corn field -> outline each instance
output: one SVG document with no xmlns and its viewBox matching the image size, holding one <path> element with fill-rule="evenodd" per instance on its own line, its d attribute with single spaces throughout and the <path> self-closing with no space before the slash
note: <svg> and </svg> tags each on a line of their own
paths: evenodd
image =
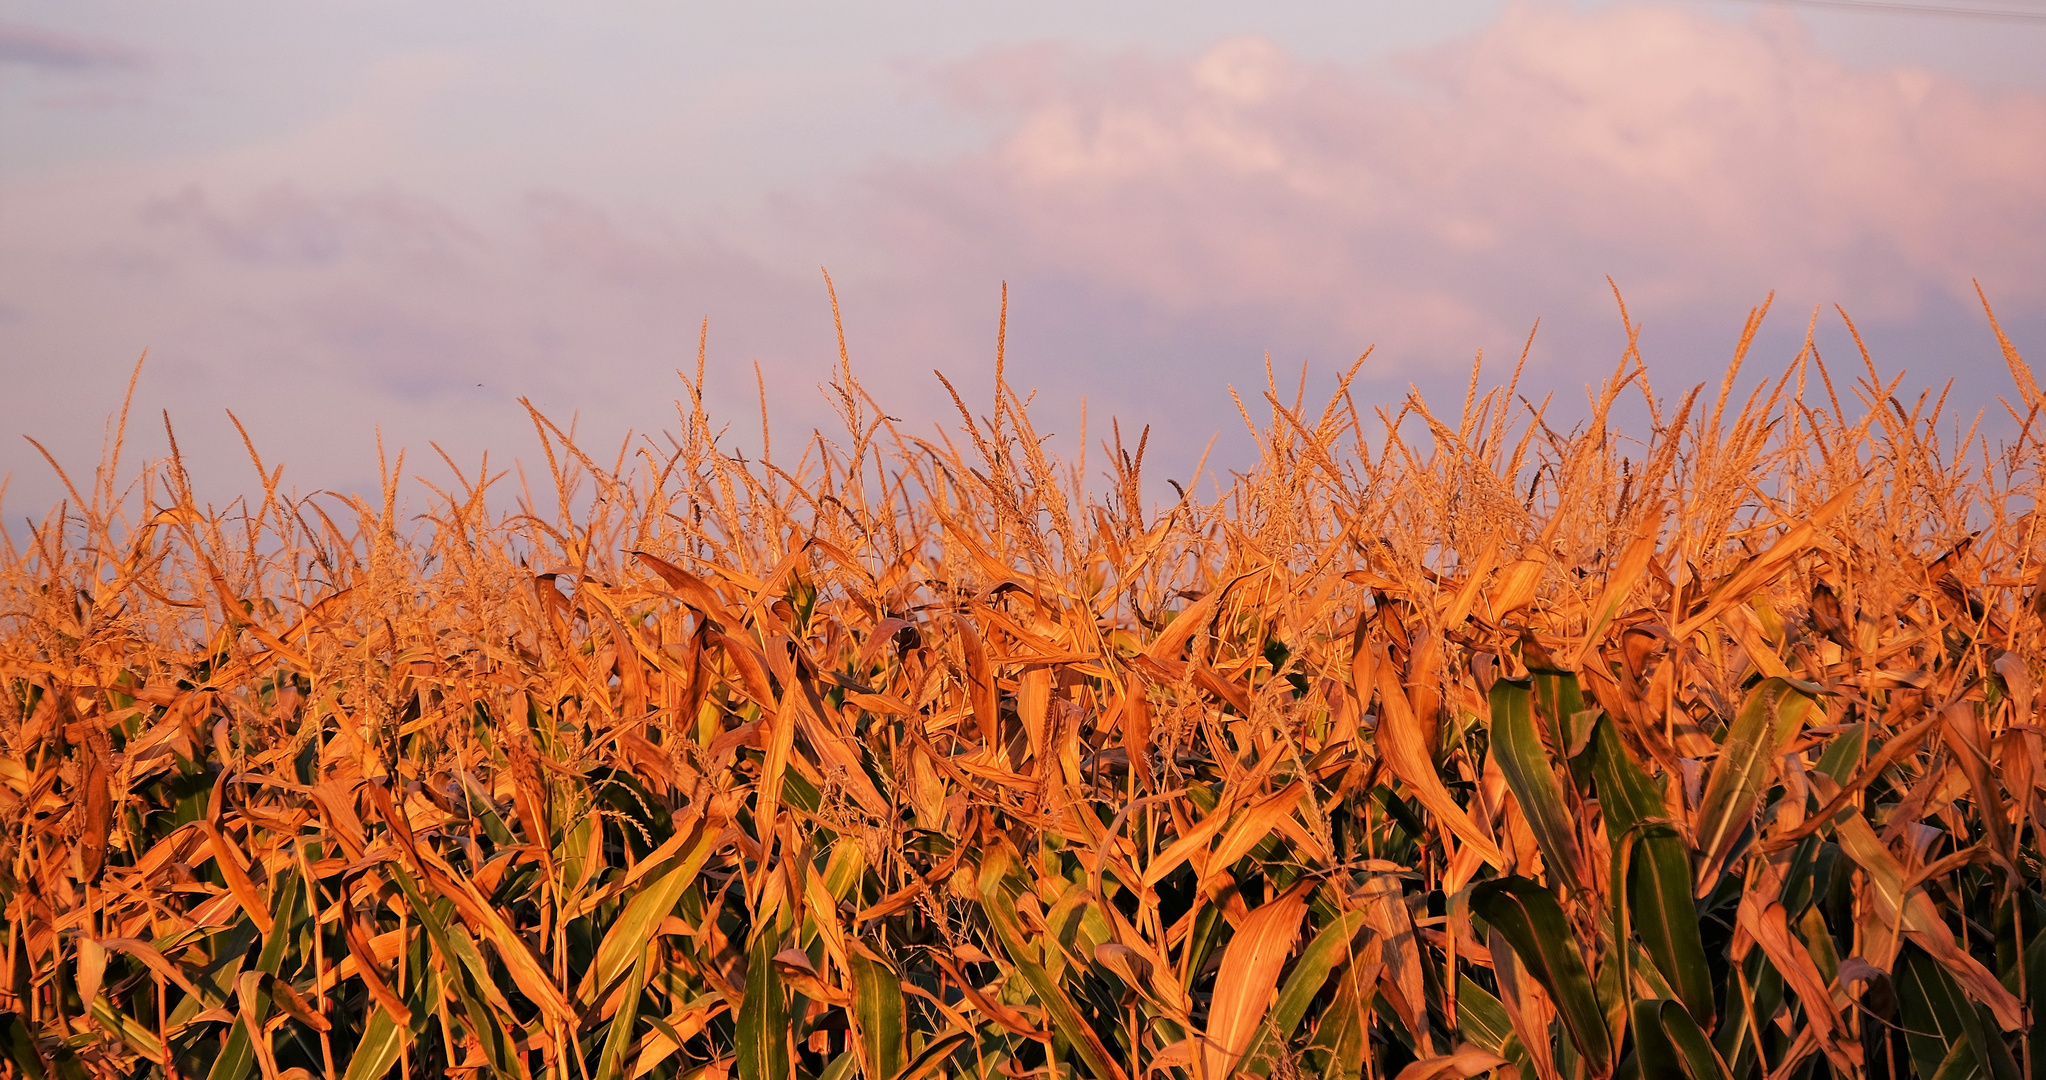
<svg viewBox="0 0 2046 1080">
<path fill-rule="evenodd" d="M 1634 347 L 1573 422 L 1476 370 L 1459 410 L 1419 400 L 1359 405 L 1348 375 L 1325 403 L 1269 384 L 1246 416 L 1262 458 L 1210 494 L 1145 479 L 1146 440 L 1117 431 L 1069 461 L 1052 457 L 997 361 L 997 399 L 923 438 L 885 417 L 844 362 L 831 384 L 844 429 L 748 459 L 721 447 L 698 363 L 672 433 L 598 458 L 535 410 L 533 474 L 458 467 L 401 515 L 399 454 L 375 497 L 293 496 L 251 445 L 263 492 L 223 508 L 197 504 L 179 457 L 122 472 L 125 409 L 100 465 L 0 561 L 0 894 L 5 914 L 0 1067 L 19 1077 L 668 1079 L 1172 1078 L 2046 1077 L 2046 1038 L 2033 1027 L 2046 974 L 2040 685 L 2046 600 L 2040 389 L 2008 340 L 2010 438 L 1994 444 L 1863 355 L 1827 364 L 1812 345 L 1747 396 L 1733 394 L 1759 309 L 1723 382 L 1660 396 Z M 1610 430 L 1614 409 L 1646 412 L 1645 431 Z"/>
</svg>

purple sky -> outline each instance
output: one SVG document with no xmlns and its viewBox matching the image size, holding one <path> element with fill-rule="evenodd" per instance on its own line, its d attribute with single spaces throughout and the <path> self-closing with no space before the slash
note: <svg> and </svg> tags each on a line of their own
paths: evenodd
<svg viewBox="0 0 2046 1080">
<path fill-rule="evenodd" d="M 1396 403 L 1413 382 L 1451 406 L 1479 348 L 1504 375 L 1537 317 L 1531 384 L 1569 398 L 1613 368 L 1623 340 L 1605 277 L 1623 287 L 1659 391 L 1718 378 L 1748 307 L 1778 292 L 1755 368 L 1780 371 L 1821 304 L 1821 345 L 1837 373 L 1858 368 L 1831 303 L 1855 316 L 1885 370 L 1908 369 L 1913 388 L 1955 377 L 1965 410 L 1991 406 L 2009 382 L 1969 282 L 1979 278 L 2021 349 L 2046 354 L 2046 4 L 2006 0 L 2035 19 L 1932 18 L 1739 3 L 1296 3 L 1248 17 L 1223 4 L 1035 4 L 995 13 L 933 3 L 568 5 L 362 2 L 135 4 L 7 1 L 0 5 L 0 464 L 8 522 L 42 514 L 62 488 L 22 435 L 35 436 L 83 480 L 136 357 L 148 348 L 130 454 L 162 453 L 160 410 L 169 409 L 205 497 L 224 500 L 254 484 L 227 408 L 300 491 L 373 486 L 377 428 L 421 476 L 444 479 L 428 439 L 463 462 L 534 454 L 524 395 L 610 455 L 627 429 L 660 431 L 708 316 L 713 405 L 742 447 L 757 444 L 753 363 L 759 363 L 782 439 L 829 420 L 820 385 L 837 362 L 820 265 L 836 279 L 856 370 L 891 412 L 921 429 L 951 413 L 933 367 L 986 407 L 1000 282 L 1011 284 L 1011 381 L 1040 388 L 1046 426 L 1070 455 L 1082 395 L 1094 439 L 1154 423 L 1159 474 L 1182 478 L 1213 433 L 1221 465 L 1241 463 L 1247 446 L 1226 387 L 1258 401 L 1267 350 L 1287 381 L 1306 363 L 1314 394 L 1371 345 L 1358 399 Z"/>
</svg>

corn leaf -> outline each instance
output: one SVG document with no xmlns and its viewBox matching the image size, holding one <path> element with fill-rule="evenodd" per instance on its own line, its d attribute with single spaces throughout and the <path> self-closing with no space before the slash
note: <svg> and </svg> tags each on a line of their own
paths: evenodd
<svg viewBox="0 0 2046 1080">
<path fill-rule="evenodd" d="M 787 997 L 773 959 L 779 944 L 770 933 L 764 931 L 757 934 L 748 955 L 744 999 L 738 1013 L 736 1031 L 737 1068 L 741 1080 L 788 1080 L 790 1067 L 789 1047 L 791 1031 Z"/>
<path fill-rule="evenodd" d="M 1358 937 L 1367 931 L 1365 910 L 1347 911 L 1322 928 L 1300 955 L 1258 1027 L 1252 1043 L 1242 1056 L 1244 1071 L 1261 1076 L 1269 1075 L 1278 1049 L 1291 1039 L 1315 999 L 1320 996 L 1331 974 L 1353 960 Z"/>
<path fill-rule="evenodd" d="M 1014 857 L 1006 847 L 997 847 L 985 855 L 979 882 L 980 904 L 1005 951 L 1035 997 L 1036 1004 L 1051 1018 L 1055 1030 L 1069 1043 L 1093 1075 L 1104 1080 L 1123 1080 L 1125 1073 L 1117 1067 L 1092 1027 L 1085 1022 L 1065 990 L 1052 978 L 1038 958 L 1043 951 L 1029 945 L 1010 893 L 1002 879 L 1014 865 Z"/>
<path fill-rule="evenodd" d="M 866 1077 L 892 1078 L 906 1067 L 906 1028 L 904 1022 L 904 998 L 898 974 L 888 964 L 860 949 L 852 951 L 849 956 L 854 987 L 854 1016 Z"/>
<path fill-rule="evenodd" d="M 1985 1080 L 2018 1080 L 2016 1067 L 2002 1043 L 1991 1035 L 1994 1030 L 1951 977 L 1933 958 L 1918 949 L 1906 948 L 1892 976 L 1906 1045 L 1921 1077 L 1979 1077 Z"/>
<path fill-rule="evenodd" d="M 1611 719 L 1601 720 L 1594 735 L 1594 767 L 1609 850 L 1617 853 L 1631 841 L 1633 848 L 1624 879 L 1612 883 L 1613 896 L 1624 899 L 1630 924 L 1661 975 L 1670 981 L 1699 1027 L 1710 1031 L 1717 1023 L 1710 968 L 1699 927 L 1686 848 L 1677 830 L 1659 822 L 1667 812 L 1660 793 L 1622 744 Z"/>
<path fill-rule="evenodd" d="M 344 1080 L 379 1080 L 393 1069 L 410 1038 L 410 1031 L 394 1019 L 389 1012 L 379 1007 L 372 1012 L 348 1065 Z"/>
<path fill-rule="evenodd" d="M 619 1007 L 609 1020 L 609 1028 L 593 1080 L 617 1080 L 625 1074 L 628 1052 L 633 1044 L 645 979 L 646 964 L 643 959 L 634 964 L 624 985 Z"/>
<path fill-rule="evenodd" d="M 1490 697 L 1491 750 L 1532 831 L 1553 874 L 1563 874 L 1575 887 L 1588 883 L 1590 870 L 1577 839 L 1576 827 L 1551 760 L 1535 727 L 1532 690 L 1529 683 L 1501 680 L 1494 685 Z"/>
<path fill-rule="evenodd" d="M 1612 1050 L 1609 1032 L 1579 943 L 1554 896 L 1533 880 L 1518 875 L 1484 882 L 1472 888 L 1471 909 L 1502 935 L 1528 971 L 1554 1000 L 1568 1034 L 1596 1077 L 1611 1074 Z"/>
<path fill-rule="evenodd" d="M 1694 895 L 1703 897 L 1733 853 L 1734 846 L 1753 821 L 1770 776 L 1774 757 L 1790 735 L 1797 731 L 1814 701 L 1782 679 L 1770 678 L 1753 688 L 1731 725 L 1705 787 L 1692 831 L 1699 860 L 1694 883 Z"/>
</svg>

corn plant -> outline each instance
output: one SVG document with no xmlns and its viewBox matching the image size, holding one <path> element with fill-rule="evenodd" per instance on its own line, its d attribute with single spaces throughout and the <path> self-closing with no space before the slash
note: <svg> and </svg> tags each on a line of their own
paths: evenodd
<svg viewBox="0 0 2046 1080">
<path fill-rule="evenodd" d="M 1941 437 L 1944 400 L 1907 404 L 1865 355 L 1850 414 L 1810 340 L 1782 376 L 1732 400 L 1758 310 L 1720 387 L 1662 398 L 1632 346 L 1573 428 L 1478 372 L 1456 417 L 1419 400 L 1360 411 L 1348 375 L 1319 410 L 1268 383 L 1258 465 L 1212 493 L 1146 491 L 1145 440 L 1112 431 L 1101 476 L 1053 457 L 999 368 L 993 409 L 921 438 L 877 411 L 845 362 L 831 385 L 845 428 L 781 458 L 728 453 L 703 408 L 701 360 L 668 440 L 625 444 L 608 467 L 534 410 L 543 487 L 456 465 L 410 517 L 399 454 L 374 496 L 293 496 L 251 446 L 261 495 L 204 506 L 177 457 L 123 475 L 119 431 L 90 483 L 9 545 L 0 568 L 0 895 L 5 914 L 0 1055 L 18 1076 L 919 1080 L 929 1077 L 1724 1078 L 2046 1076 L 2034 1015 L 2046 973 L 2041 673 L 2040 389 L 2008 341 L 2013 438 Z M 1607 426 L 1622 395 L 1638 395 L 1652 423 L 1631 441 Z"/>
</svg>

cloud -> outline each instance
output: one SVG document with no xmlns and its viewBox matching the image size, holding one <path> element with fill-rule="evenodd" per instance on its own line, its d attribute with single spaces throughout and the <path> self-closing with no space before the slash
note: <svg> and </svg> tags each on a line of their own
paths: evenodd
<svg viewBox="0 0 2046 1080">
<path fill-rule="evenodd" d="M 0 229 L 11 251 L 0 267 L 0 355 L 8 356 L 13 392 L 0 402 L 0 433 L 35 435 L 72 467 L 94 460 L 101 417 L 119 405 L 119 388 L 139 352 L 150 349 L 139 416 L 169 409 L 195 474 L 238 479 L 247 471 L 223 406 L 241 417 L 268 458 L 290 460 L 297 484 L 348 490 L 375 484 L 376 438 L 423 453 L 431 440 L 471 463 L 486 448 L 499 455 L 531 449 L 531 424 L 517 399 L 526 397 L 565 426 L 577 415 L 605 458 L 628 428 L 652 433 L 673 426 L 678 369 L 693 369 L 700 319 L 713 318 L 713 408 L 729 419 L 749 416 L 756 396 L 750 361 L 762 360 L 784 421 L 806 426 L 828 419 L 814 385 L 828 377 L 828 366 L 802 367 L 794 356 L 834 356 L 821 281 L 766 270 L 753 258 L 662 222 L 618 215 L 567 194 L 538 192 L 506 211 L 483 211 L 403 188 L 327 191 L 294 182 L 245 187 L 196 181 L 165 194 L 143 194 L 122 179 L 95 186 L 24 192 L 0 202 Z M 59 494 L 37 459 L 0 444 L 0 473 L 14 471 L 17 506 Z"/>
<path fill-rule="evenodd" d="M 115 43 L 82 38 L 19 23 L 0 22 L 0 64 L 13 64 L 52 70 L 77 70 L 136 67 L 142 63 L 143 58 L 140 52 Z"/>
<path fill-rule="evenodd" d="M 986 141 L 966 154 L 873 157 L 853 186 L 782 192 L 743 217 L 723 206 L 623 210 L 581 191 L 540 191 L 506 203 L 403 179 L 409 162 L 364 106 L 265 146 L 10 189 L 0 201 L 0 351 L 20 378 L 0 407 L 0 433 L 84 432 L 60 457 L 83 461 L 135 353 L 154 348 L 144 387 L 181 418 L 235 408 L 265 447 L 294 447 L 303 482 L 361 486 L 379 427 L 394 444 L 524 449 L 522 395 L 600 436 L 672 423 L 673 370 L 693 367 L 699 320 L 710 317 L 713 412 L 750 428 L 757 362 L 781 431 L 830 422 L 819 394 L 838 357 L 818 264 L 834 272 L 856 369 L 889 409 L 921 426 L 952 411 L 930 370 L 942 367 L 972 403 L 987 401 L 999 283 L 1012 286 L 1006 369 L 1017 384 L 1044 388 L 1051 429 L 1071 437 L 1084 393 L 1095 430 L 1156 424 L 1152 459 L 1188 465 L 1217 430 L 1225 466 L 1238 427 L 1228 382 L 1255 406 L 1267 351 L 1283 370 L 1309 359 L 1321 377 L 1376 345 L 1359 402 L 1397 400 L 1408 382 L 1459 396 L 1473 349 L 1512 357 L 1541 318 L 1531 378 L 1567 388 L 1609 372 L 1624 342 L 1605 277 L 1622 286 L 1659 385 L 1716 379 L 1746 309 L 1774 288 L 1786 308 L 1757 356 L 1788 361 L 1812 305 L 1839 302 L 1860 317 L 1881 362 L 1911 364 L 1914 382 L 1959 374 L 1962 399 L 1985 401 L 2001 389 L 2001 364 L 1968 291 L 1979 276 L 2024 345 L 2046 329 L 2046 96 L 1982 90 L 1920 70 L 1849 67 L 1821 53 L 1787 21 L 1729 22 L 1681 9 L 1623 5 L 1586 12 L 1518 2 L 1484 32 L 1370 69 L 1305 61 L 1267 40 L 1242 37 L 1187 56 L 1096 52 L 1053 43 L 990 51 L 939 75 L 931 87 L 984 126 Z M 240 440 L 218 423 L 218 458 L 231 464 Z M 0 471 L 40 472 L 40 464 L 0 455 Z M 16 505 L 48 492 L 17 479 Z"/>
<path fill-rule="evenodd" d="M 235 357 L 310 369 L 404 400 L 426 403 L 468 395 L 479 381 L 509 393 L 599 406 L 629 395 L 624 386 L 643 381 L 609 376 L 657 357 L 656 379 L 665 379 L 683 359 L 676 343 L 706 314 L 742 310 L 745 322 L 771 322 L 753 305 L 785 301 L 788 283 L 759 269 L 745 255 L 688 239 L 664 222 L 621 221 L 606 210 L 564 193 L 534 193 L 505 216 L 480 215 L 418 193 L 392 189 L 319 193 L 289 183 L 245 193 L 218 195 L 197 186 L 146 203 L 135 215 L 139 228 L 117 229 L 96 257 L 139 274 L 158 274 L 163 294 L 189 291 L 207 325 L 180 326 L 232 366 Z M 779 352 L 780 340 L 751 340 Z"/>
<path fill-rule="evenodd" d="M 1592 12 L 1518 2 L 1479 36 L 1400 58 L 1388 74 L 1306 63 L 1259 38 L 1223 42 L 1199 57 L 1095 56 L 1050 46 L 988 53 L 951 74 L 954 97 L 1001 132 L 987 152 L 950 162 L 904 166 L 879 178 L 881 235 L 913 238 L 926 262 L 1064 280 L 1175 320 L 1261 322 L 1279 339 L 1355 349 L 1375 341 L 1396 354 L 1457 354 L 1475 340 L 1501 341 L 1540 317 L 1609 312 L 1605 275 L 1663 316 L 1737 297 L 1751 303 L 1769 291 L 1897 313 L 1931 292 L 1958 295 L 1979 275 L 2015 304 L 2046 300 L 2046 99 L 2036 94 L 1985 92 L 1920 69 L 1854 69 L 1821 54 L 1788 22 L 1732 23 L 1680 9 L 1621 5 Z"/>
</svg>

